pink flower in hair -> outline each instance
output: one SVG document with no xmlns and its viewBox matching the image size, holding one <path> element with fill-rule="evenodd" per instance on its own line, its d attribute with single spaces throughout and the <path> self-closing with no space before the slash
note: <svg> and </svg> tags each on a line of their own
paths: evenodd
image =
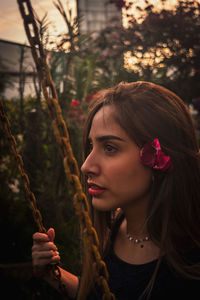
<svg viewBox="0 0 200 300">
<path fill-rule="evenodd" d="M 170 156 L 165 155 L 164 152 L 161 151 L 161 147 L 158 138 L 156 138 L 150 143 L 146 143 L 143 147 L 140 152 L 140 159 L 143 165 L 147 166 L 154 169 L 163 171 L 170 172 L 173 170 L 173 165 L 171 161 Z"/>
</svg>

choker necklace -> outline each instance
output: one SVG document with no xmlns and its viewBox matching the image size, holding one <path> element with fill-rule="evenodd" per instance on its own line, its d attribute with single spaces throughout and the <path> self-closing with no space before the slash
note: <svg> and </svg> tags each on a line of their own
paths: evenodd
<svg viewBox="0 0 200 300">
<path fill-rule="evenodd" d="M 150 241 L 150 237 L 147 236 L 143 238 L 139 239 L 140 238 L 135 238 L 128 233 L 127 233 L 126 237 L 127 237 L 129 241 L 134 243 L 135 244 L 141 244 L 140 247 L 142 248 L 144 247 L 143 242 L 145 242 Z"/>
</svg>

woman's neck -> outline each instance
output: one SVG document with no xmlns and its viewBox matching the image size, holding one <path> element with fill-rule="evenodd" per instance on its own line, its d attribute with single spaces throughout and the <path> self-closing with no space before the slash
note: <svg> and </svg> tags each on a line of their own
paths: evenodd
<svg viewBox="0 0 200 300">
<path fill-rule="evenodd" d="M 147 211 L 147 201 L 142 201 L 138 203 L 134 203 L 134 205 L 128 207 L 124 207 L 123 210 L 125 216 L 125 220 L 126 224 L 127 232 L 128 233 L 133 236 L 137 238 L 141 238 L 148 235 L 147 228 L 146 229 Z"/>
<path fill-rule="evenodd" d="M 144 264 L 154 260 L 159 257 L 160 250 L 154 243 L 149 236 L 146 225 L 147 215 L 147 205 L 140 202 L 137 206 L 135 203 L 130 207 L 123 207 L 124 220 L 123 220 L 115 237 L 113 246 L 114 252 L 120 259 L 128 263 L 133 264 Z"/>
</svg>

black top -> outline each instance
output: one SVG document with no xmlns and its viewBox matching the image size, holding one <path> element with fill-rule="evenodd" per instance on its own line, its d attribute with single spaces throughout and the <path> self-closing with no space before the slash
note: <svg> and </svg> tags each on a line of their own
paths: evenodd
<svg viewBox="0 0 200 300">
<path fill-rule="evenodd" d="M 117 300 L 138 300 L 147 286 L 154 272 L 157 260 L 141 265 L 130 264 L 122 260 L 114 254 L 113 247 L 111 247 L 110 250 L 104 259 L 106 263 L 109 274 L 109 285 L 110 289 L 115 295 Z M 190 300 L 200 299 L 200 280 L 190 280 L 181 277 L 171 270 L 164 259 L 163 260 L 158 271 L 151 295 L 149 299 L 169 300 L 170 299 L 186 299 Z M 200 248 L 196 248 L 186 257 L 194 263 L 200 263 Z M 102 299 L 101 290 L 95 286 L 94 290 L 89 294 L 88 300 L 98 300 Z M 141 299 L 148 299 L 144 295 Z"/>
<path fill-rule="evenodd" d="M 116 300 L 138 300 L 142 294 L 150 280 L 154 271 L 157 261 L 157 260 L 144 264 L 140 265 L 136 265 L 127 263 L 123 261 L 115 255 L 112 249 L 109 254 L 105 259 L 105 260 L 109 274 L 109 285 L 111 292 L 115 293 Z M 164 261 L 161 264 L 149 299 L 158 299 L 162 300 L 177 299 L 186 299 L 190 300 L 200 299 L 200 280 L 190 280 L 182 278 L 173 272 Z M 101 291 L 98 287 L 94 287 L 96 288 L 89 294 L 88 300 L 101 300 Z M 196 249 L 193 251 L 194 257 L 200 259 L 200 249 Z M 145 296 L 141 299 L 148 299 Z"/>
</svg>

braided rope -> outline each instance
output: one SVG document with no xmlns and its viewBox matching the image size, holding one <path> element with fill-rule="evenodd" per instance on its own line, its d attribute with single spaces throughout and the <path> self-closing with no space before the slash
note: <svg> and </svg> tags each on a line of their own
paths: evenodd
<svg viewBox="0 0 200 300">
<path fill-rule="evenodd" d="M 79 218 L 82 232 L 84 232 L 84 238 L 86 241 L 87 249 L 93 258 L 94 259 L 95 273 L 96 281 L 101 288 L 103 293 L 103 300 L 114 300 L 115 296 L 110 292 L 108 284 L 108 272 L 105 264 L 101 258 L 99 251 L 99 242 L 97 234 L 92 224 L 90 217 L 90 210 L 87 198 L 83 191 L 79 178 L 79 170 L 78 165 L 73 153 L 66 124 L 62 116 L 62 112 L 59 104 L 56 90 L 46 60 L 46 55 L 40 40 L 37 26 L 35 20 L 33 10 L 29 0 L 17 0 L 20 12 L 24 22 L 24 26 L 31 48 L 33 59 L 34 59 L 40 81 L 42 86 L 43 94 L 46 100 L 50 116 L 52 120 L 52 124 L 55 136 L 61 152 L 66 177 L 72 188 L 74 195 L 73 201 L 76 213 Z"/>
</svg>

